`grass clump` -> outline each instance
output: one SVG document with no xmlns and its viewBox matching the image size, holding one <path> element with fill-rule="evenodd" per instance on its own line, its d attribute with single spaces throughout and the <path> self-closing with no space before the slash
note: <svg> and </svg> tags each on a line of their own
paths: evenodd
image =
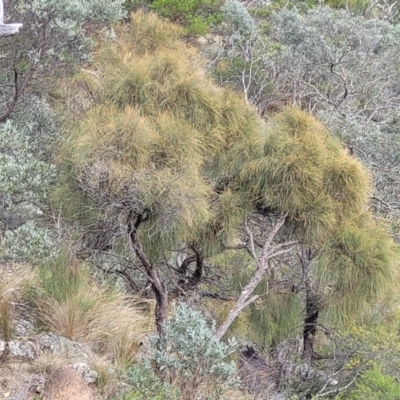
<svg viewBox="0 0 400 400">
<path fill-rule="evenodd" d="M 14 308 L 13 304 L 17 299 L 20 293 L 20 289 L 24 282 L 29 279 L 29 274 L 25 275 L 16 273 L 10 274 L 5 272 L 2 268 L 0 271 L 0 338 L 6 342 L 11 340 L 13 336 L 13 330 Z"/>
<path fill-rule="evenodd" d="M 70 254 L 66 252 L 61 254 L 57 259 L 39 269 L 35 287 L 30 289 L 29 298 L 39 323 L 43 329 L 52 331 L 67 338 L 87 344 L 98 354 L 106 356 L 118 365 L 127 365 L 132 363 L 135 358 L 138 348 L 144 336 L 148 333 L 150 326 L 149 320 L 135 298 L 113 289 L 104 284 L 100 285 L 94 281 L 85 270 Z"/>
</svg>

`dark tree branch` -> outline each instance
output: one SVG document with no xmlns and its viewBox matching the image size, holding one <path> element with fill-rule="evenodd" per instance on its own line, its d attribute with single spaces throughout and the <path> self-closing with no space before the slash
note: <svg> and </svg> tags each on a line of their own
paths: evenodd
<svg viewBox="0 0 400 400">
<path fill-rule="evenodd" d="M 0 116 L 0 122 L 4 122 L 11 115 L 15 108 L 18 102 L 26 87 L 30 81 L 34 73 L 34 68 L 32 67 L 27 74 L 20 86 L 18 83 L 18 77 L 19 73 L 17 71 L 15 67 L 14 70 L 14 97 L 11 103 L 8 105 L 7 110 L 4 114 Z"/>
<path fill-rule="evenodd" d="M 165 284 L 161 279 L 156 269 L 147 257 L 144 251 L 138 236 L 138 231 L 140 224 L 147 220 L 146 216 L 142 214 L 136 214 L 131 210 L 128 215 L 128 231 L 134 251 L 146 272 L 147 278 L 151 283 L 152 289 L 156 298 L 155 317 L 157 331 L 160 337 L 164 337 L 164 322 L 167 318 L 168 306 L 168 291 Z"/>
</svg>

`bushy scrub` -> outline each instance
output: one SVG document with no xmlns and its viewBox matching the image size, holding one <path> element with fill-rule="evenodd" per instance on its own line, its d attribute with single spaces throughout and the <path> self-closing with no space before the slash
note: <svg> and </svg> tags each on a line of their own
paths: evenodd
<svg viewBox="0 0 400 400">
<path fill-rule="evenodd" d="M 143 373 L 139 373 L 137 368 L 131 369 L 128 375 L 128 380 L 136 392 L 146 399 L 161 393 L 180 394 L 180 398 L 184 400 L 205 399 L 205 398 L 214 399 L 220 398 L 224 388 L 237 385 L 236 368 L 234 361 L 229 361 L 228 357 L 235 351 L 236 345 L 234 339 L 226 344 L 219 341 L 214 337 L 215 329 L 214 325 L 209 326 L 201 313 L 192 309 L 185 304 L 180 304 L 176 310 L 174 316 L 170 317 L 165 325 L 165 335 L 161 338 L 157 336 L 150 339 L 150 349 L 151 359 L 157 367 L 158 375 L 149 368 L 148 363 L 141 367 Z M 165 399 L 170 397 L 161 397 Z"/>
<path fill-rule="evenodd" d="M 135 366 L 130 369 L 127 374 L 127 380 L 133 391 L 124 397 L 123 400 L 141 400 L 145 399 L 158 400 L 174 400 L 180 398 L 180 392 L 179 388 L 162 380 L 154 371 L 149 361 L 146 361 L 141 364 Z"/>
<path fill-rule="evenodd" d="M 207 33 L 208 30 L 211 24 L 218 22 L 222 18 L 218 10 L 219 6 L 222 2 L 221 0 L 154 0 L 150 7 L 162 16 L 170 19 L 174 22 L 178 22 L 185 26 L 188 34 L 197 34 L 201 35 Z"/>
<path fill-rule="evenodd" d="M 18 263 L 28 261 L 33 264 L 49 259 L 53 255 L 55 244 L 54 236 L 43 223 L 45 213 L 48 209 L 47 205 L 48 197 L 55 180 L 56 169 L 51 162 L 50 150 L 56 136 L 59 132 L 57 128 L 57 120 L 46 101 L 36 96 L 29 96 L 23 111 L 0 125 L 0 260 L 9 263 Z M 6 102 L 3 92 L 0 96 L 0 102 Z"/>
<path fill-rule="evenodd" d="M 342 399 L 353 400 L 363 400 L 367 399 L 372 400 L 396 400 L 400 398 L 400 385 L 394 377 L 383 373 L 380 367 L 375 366 L 374 368 L 364 373 L 363 374 L 356 384 L 356 389 L 350 393 L 347 397 L 342 397 Z"/>
</svg>

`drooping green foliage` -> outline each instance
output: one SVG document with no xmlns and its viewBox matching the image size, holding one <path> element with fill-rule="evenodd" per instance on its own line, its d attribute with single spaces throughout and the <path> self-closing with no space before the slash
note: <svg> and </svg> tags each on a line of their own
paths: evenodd
<svg viewBox="0 0 400 400">
<path fill-rule="evenodd" d="M 253 331 L 254 338 L 262 344 L 276 343 L 298 331 L 304 319 L 305 296 L 318 299 L 318 312 L 322 314 L 326 307 L 325 298 L 345 299 L 339 312 L 349 315 L 366 310 L 367 304 L 378 299 L 393 275 L 393 245 L 384 230 L 375 231 L 372 217 L 364 218 L 366 222 L 357 226 L 361 235 L 371 238 L 379 231 L 384 245 L 375 246 L 377 254 L 368 255 L 362 263 L 358 258 L 349 267 L 334 250 L 330 259 L 327 250 L 336 234 L 351 221 L 358 221 L 365 212 L 370 192 L 369 175 L 357 160 L 348 153 L 313 116 L 296 108 L 289 108 L 266 123 L 243 100 L 230 90 L 218 88 L 209 80 L 197 52 L 179 39 L 180 29 L 149 14 L 138 13 L 131 16 L 131 23 L 118 29 L 115 41 L 99 48 L 95 63 L 98 87 L 94 105 L 63 139 L 59 159 L 64 178 L 55 196 L 72 221 L 78 221 L 83 230 L 81 244 L 92 252 L 113 252 L 126 255 L 133 249 L 129 241 L 139 220 L 138 238 L 151 267 L 160 271 L 167 264 L 171 271 L 178 253 L 195 254 L 197 263 L 224 250 L 226 245 L 239 242 L 250 251 L 259 252 L 277 215 L 287 215 L 284 226 L 274 240 L 276 248 L 294 240 L 291 259 L 278 258 L 265 282 L 269 285 L 267 294 L 261 284 L 254 293 L 261 295 L 248 312 L 247 320 L 268 332 Z M 301 271 L 297 254 L 305 248 L 311 248 L 313 256 L 320 255 Z M 337 280 L 330 293 L 325 291 L 323 276 Z M 358 309 L 348 307 L 355 293 L 363 297 Z M 251 249 L 249 232 L 242 228 L 245 222 L 256 238 L 256 249 Z M 357 240 L 352 251 L 357 254 L 363 252 L 363 240 Z M 342 268 L 349 268 L 344 275 L 349 278 L 348 284 L 339 281 Z M 141 255 L 133 254 L 133 262 L 146 264 Z M 324 264 L 325 276 L 318 264 L 324 257 L 329 260 Z M 189 269 L 188 280 L 194 276 L 192 263 Z M 254 263 L 249 268 L 249 277 L 255 272 Z M 172 287 L 174 283 L 163 276 L 164 282 Z M 380 258 L 381 264 L 374 270 L 375 260 Z M 379 248 L 386 254 L 381 257 L 378 253 Z M 315 267 L 321 276 L 318 282 Z"/>
<path fill-rule="evenodd" d="M 348 220 L 340 224 L 323 246 L 314 262 L 320 288 L 325 291 L 327 312 L 337 319 L 342 320 L 349 318 L 362 318 L 369 305 L 377 303 L 384 293 L 389 298 L 389 293 L 393 287 L 393 281 L 396 277 L 394 267 L 398 261 L 399 253 L 392 240 L 383 227 L 378 224 L 368 212 L 353 219 Z"/>
<path fill-rule="evenodd" d="M 288 109 L 274 119 L 265 138 L 265 143 L 255 158 L 240 169 L 240 180 L 255 196 L 259 196 L 265 205 L 283 214 L 288 212 L 288 216 L 303 226 L 306 240 L 320 240 L 340 221 L 362 212 L 366 204 L 369 191 L 369 176 L 357 161 L 346 153 L 315 118 L 297 109 Z"/>
<path fill-rule="evenodd" d="M 249 331 L 249 338 L 259 345 L 267 347 L 276 345 L 286 339 L 291 337 L 297 333 L 301 327 L 302 305 L 296 294 L 288 292 L 278 293 L 271 293 L 267 294 L 263 293 L 265 297 L 264 301 L 256 302 L 249 307 L 247 318 L 251 327 Z"/>
<path fill-rule="evenodd" d="M 69 188 L 72 192 L 69 197 L 63 189 L 59 194 L 73 213 L 73 201 L 78 208 L 82 207 L 82 195 L 87 197 L 88 208 L 95 207 L 95 220 L 102 214 L 106 220 L 111 215 L 119 215 L 127 221 L 129 212 L 145 214 L 149 221 L 141 232 L 147 244 L 159 254 L 162 250 L 180 242 L 194 240 L 201 229 L 214 216 L 213 176 L 227 170 L 239 151 L 247 152 L 248 144 L 257 143 L 261 126 L 253 110 L 248 108 L 231 92 L 217 88 L 206 77 L 196 52 L 178 40 L 179 29 L 159 20 L 155 16 L 138 13 L 132 16 L 132 24 L 124 28 L 118 41 L 99 53 L 98 63 L 105 76 L 101 83 L 104 90 L 96 105 L 78 127 L 66 137 L 61 152 Z M 227 204 L 237 200 L 226 194 L 219 208 L 219 213 L 227 213 Z M 113 223 L 120 225 L 121 221 L 115 218 Z M 238 220 L 244 216 L 239 211 Z"/>
</svg>

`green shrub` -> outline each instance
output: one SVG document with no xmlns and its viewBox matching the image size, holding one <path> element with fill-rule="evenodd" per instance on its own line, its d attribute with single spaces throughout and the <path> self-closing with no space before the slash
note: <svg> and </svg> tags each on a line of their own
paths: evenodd
<svg viewBox="0 0 400 400">
<path fill-rule="evenodd" d="M 207 33 L 210 26 L 220 21 L 221 19 L 221 15 L 219 11 L 219 7 L 222 3 L 221 0 L 156 0 L 151 4 L 151 8 L 162 16 L 170 19 L 171 21 L 179 23 L 186 27 L 186 33 L 194 35 L 203 35 Z"/>
<path fill-rule="evenodd" d="M 134 391 L 123 397 L 123 400 L 172 400 L 179 399 L 180 395 L 180 392 L 178 388 L 164 381 L 158 377 L 148 361 L 135 366 L 130 369 L 127 374 L 127 382 Z"/>
<path fill-rule="evenodd" d="M 361 377 L 356 384 L 356 389 L 349 394 L 346 398 L 348 400 L 366 400 L 364 399 L 373 400 L 400 400 L 400 385 L 395 378 L 382 372 L 380 367 L 374 366 L 374 368 L 363 373 Z"/>
</svg>

